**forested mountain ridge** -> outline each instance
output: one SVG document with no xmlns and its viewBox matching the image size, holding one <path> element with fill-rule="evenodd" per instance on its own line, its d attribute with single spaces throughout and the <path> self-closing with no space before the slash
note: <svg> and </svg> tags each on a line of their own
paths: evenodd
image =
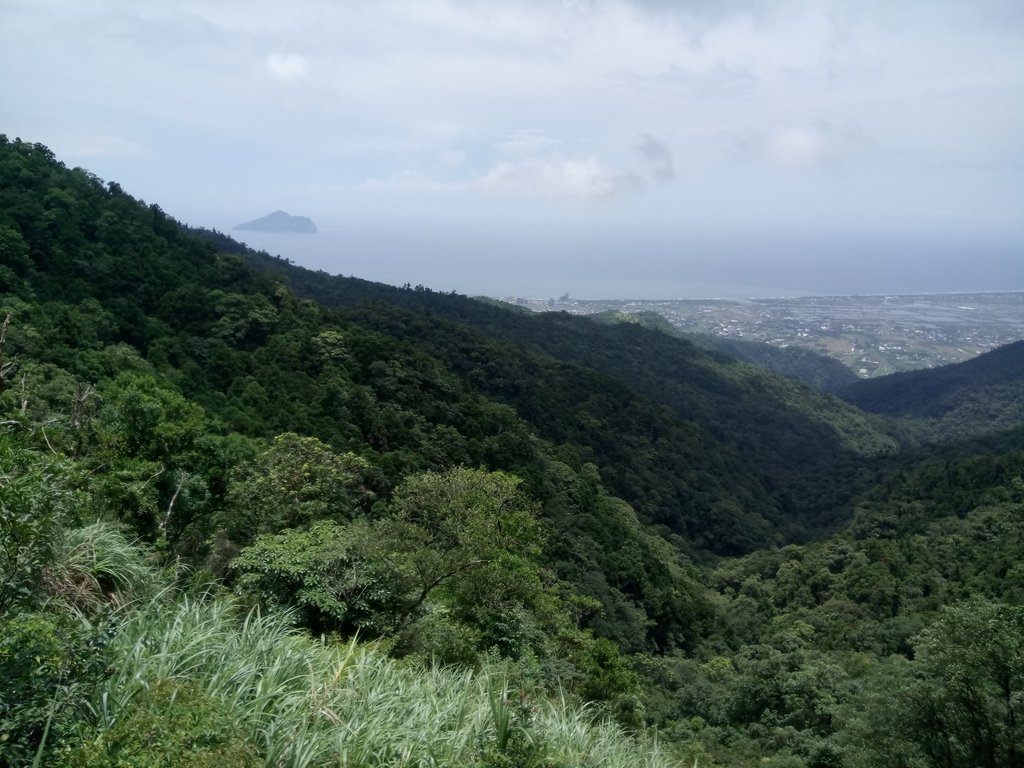
<svg viewBox="0 0 1024 768">
<path fill-rule="evenodd" d="M 1024 732 L 1024 617 L 1021 430 L 898 453 L 889 422 L 725 357 L 635 326 L 603 326 L 562 315 L 534 318 L 460 297 L 308 273 L 210 232 L 198 234 L 81 169 L 68 170 L 43 146 L 1 139 L 0 156 L 0 681 L 0 765 L 118 766 L 195 765 L 746 766 L 805 768 L 1017 766 Z M 834 536 L 812 536 L 814 523 L 838 528 Z"/>
<path fill-rule="evenodd" d="M 608 494 L 578 444 L 541 441 L 512 409 L 474 393 L 416 345 L 351 322 L 291 295 L 283 286 L 249 268 L 239 256 L 218 254 L 161 213 L 81 171 L 63 169 L 44 146 L 6 145 L 5 186 L 0 197 L 6 220 L 8 278 L 6 355 L 18 359 L 23 386 L 36 389 L 29 401 L 41 418 L 52 408 L 66 426 L 64 436 L 78 452 L 94 446 L 136 462 L 110 481 L 112 502 L 131 511 L 133 527 L 146 539 L 162 536 L 172 549 L 217 559 L 270 527 L 225 518 L 232 474 L 261 450 L 261 444 L 232 437 L 263 438 L 294 432 L 365 460 L 357 475 L 363 492 L 352 497 L 351 506 L 366 512 L 386 502 L 405 476 L 463 465 L 516 472 L 541 507 L 551 531 L 546 558 L 561 575 L 581 582 L 584 593 L 606 607 L 594 620 L 606 633 L 634 647 L 681 642 L 694 630 L 681 617 L 695 590 L 675 554 L 636 521 L 633 510 Z M 614 531 L 631 555 L 611 557 L 603 542 Z M 77 392 L 91 393 L 78 406 L 80 416 L 66 413 Z M 291 444 L 287 450 L 309 453 L 308 444 Z M 45 226 L 59 215 L 60 228 Z"/>
<path fill-rule="evenodd" d="M 587 316 L 597 321 L 637 323 L 688 340 L 701 347 L 720 352 L 741 361 L 754 364 L 767 370 L 805 384 L 820 391 L 833 392 L 859 380 L 856 374 L 847 366 L 838 360 L 805 348 L 792 346 L 778 347 L 764 342 L 747 340 L 705 333 L 687 332 L 676 327 L 661 313 L 650 311 L 625 312 L 608 311 Z"/>
<path fill-rule="evenodd" d="M 739 461 L 739 471 L 754 479 L 776 500 L 776 509 L 761 514 L 790 535 L 802 526 L 833 523 L 848 497 L 848 482 L 853 482 L 865 458 L 894 453 L 897 444 L 879 423 L 835 399 L 719 353 L 701 349 L 689 341 L 631 324 L 609 325 L 564 313 L 528 314 L 452 294 L 443 294 L 424 289 L 398 288 L 306 270 L 263 254 L 248 254 L 251 262 L 285 278 L 296 292 L 347 312 L 360 311 L 361 322 L 374 323 L 371 305 L 397 312 L 396 306 L 427 313 L 416 324 L 415 342 L 428 343 L 426 330 L 440 318 L 471 327 L 490 339 L 505 341 L 609 376 L 639 395 L 670 408 L 676 417 L 707 433 Z M 495 356 L 496 374 L 480 382 L 483 386 L 500 387 L 503 381 L 517 378 L 523 352 Z M 530 395 L 521 391 L 497 391 L 493 388 L 484 391 L 519 408 Z M 567 411 L 547 408 L 538 428 L 543 429 Z M 442 330 L 441 355 L 459 352 L 443 340 L 447 331 Z M 387 332 L 401 334 L 407 324 L 392 321 Z M 545 386 L 546 378 L 533 376 L 531 384 Z"/>
<path fill-rule="evenodd" d="M 913 420 L 911 428 L 928 441 L 939 441 L 969 437 L 1024 425 L 1024 340 L 1002 346 L 970 360 L 933 369 L 898 373 L 874 379 L 861 381 L 839 390 L 838 394 L 852 404 L 866 411 Z"/>
</svg>

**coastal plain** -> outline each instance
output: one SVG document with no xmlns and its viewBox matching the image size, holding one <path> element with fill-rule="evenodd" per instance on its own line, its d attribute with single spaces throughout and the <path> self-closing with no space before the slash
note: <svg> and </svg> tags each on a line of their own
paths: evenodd
<svg viewBox="0 0 1024 768">
<path fill-rule="evenodd" d="M 557 299 L 504 299 L 535 311 L 561 311 L 586 315 L 610 312 L 628 314 L 657 312 L 680 331 L 769 343 L 777 347 L 802 347 L 839 359 L 863 379 L 960 362 L 1024 337 L 1024 291 L 943 294 L 720 299 L 638 300 L 595 300 L 571 299 L 567 294 Z"/>
</svg>

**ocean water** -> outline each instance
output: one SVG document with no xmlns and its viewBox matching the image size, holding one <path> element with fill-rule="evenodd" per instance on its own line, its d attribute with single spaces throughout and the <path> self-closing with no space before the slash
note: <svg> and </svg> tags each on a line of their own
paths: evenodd
<svg viewBox="0 0 1024 768">
<path fill-rule="evenodd" d="M 1014 247 L 948 243 L 892 243 L 857 241 L 791 243 L 709 239 L 673 240 L 586 237 L 561 238 L 525 232 L 510 236 L 484 232 L 395 229 L 371 231 L 324 231 L 310 235 L 228 231 L 236 239 L 309 268 L 396 285 L 421 285 L 439 291 L 499 297 L 549 298 L 565 294 L 582 299 L 618 298 L 629 299 L 794 297 L 804 295 L 871 295 L 1024 290 L 1024 256 Z"/>
</svg>

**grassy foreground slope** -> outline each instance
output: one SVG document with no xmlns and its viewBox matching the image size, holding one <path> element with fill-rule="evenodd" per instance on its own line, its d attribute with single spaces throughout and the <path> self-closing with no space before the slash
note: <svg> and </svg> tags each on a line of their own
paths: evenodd
<svg viewBox="0 0 1024 768">
<path fill-rule="evenodd" d="M 21 547 L 19 564 L 0 556 L 5 586 L 28 567 L 37 571 L 21 590 L 0 592 L 0 765 L 114 766 L 453 766 L 549 765 L 556 766 L 668 766 L 655 744 L 634 740 L 578 703 L 550 697 L 535 682 L 515 678 L 513 668 L 496 660 L 472 671 L 395 661 L 371 646 L 314 639 L 296 629 L 286 611 L 267 615 L 214 588 L 187 582 L 187 572 L 158 571 L 149 562 L 152 553 L 130 542 L 107 522 L 69 528 L 87 497 L 74 492 L 76 468 L 63 459 L 20 451 L 0 490 L 5 535 L 34 533 Z M 16 448 L 5 438 L 0 450 L 7 459 Z"/>
</svg>

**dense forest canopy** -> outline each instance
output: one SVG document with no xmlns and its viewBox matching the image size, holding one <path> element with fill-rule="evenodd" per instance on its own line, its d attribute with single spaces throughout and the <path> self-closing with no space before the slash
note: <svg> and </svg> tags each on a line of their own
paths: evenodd
<svg viewBox="0 0 1024 768">
<path fill-rule="evenodd" d="M 0 681 L 0 765 L 540 765 L 1012 766 L 1024 763 L 1024 569 L 1024 414 L 1019 410 L 1019 343 L 963 366 L 850 386 L 842 401 L 808 385 L 839 386 L 841 377 L 812 361 L 736 358 L 641 323 L 526 313 L 466 297 L 310 272 L 211 232 L 191 229 L 83 169 L 68 169 L 41 145 L 0 137 Z M 812 373 L 801 383 L 773 372 L 786 368 Z"/>
</svg>

